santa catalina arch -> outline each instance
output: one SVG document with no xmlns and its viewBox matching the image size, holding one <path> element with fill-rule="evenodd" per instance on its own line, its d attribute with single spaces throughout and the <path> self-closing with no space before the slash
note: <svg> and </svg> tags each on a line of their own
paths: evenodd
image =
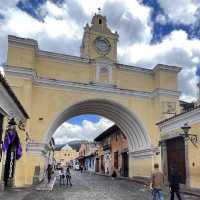
<svg viewBox="0 0 200 200">
<path fill-rule="evenodd" d="M 39 166 L 39 179 L 43 176 L 45 167 L 46 159 L 42 154 L 45 144 L 48 144 L 54 132 L 63 122 L 72 117 L 82 114 L 96 114 L 101 115 L 113 121 L 124 133 L 127 137 L 129 146 L 129 176 L 149 176 L 154 162 L 160 162 L 159 131 L 156 125 L 157 122 L 167 117 L 171 114 L 177 112 L 179 93 L 177 90 L 177 73 L 181 70 L 178 67 L 159 64 L 152 69 L 147 69 L 118 63 L 117 56 L 117 44 L 119 36 L 116 31 L 113 34 L 107 26 L 106 17 L 95 14 L 92 19 L 91 25 L 87 24 L 84 28 L 84 32 L 80 52 L 80 57 L 44 51 L 39 49 L 37 41 L 13 36 L 8 36 L 8 48 L 7 63 L 5 67 L 6 78 L 25 108 L 30 117 L 27 123 L 27 130 L 31 140 L 28 145 L 23 157 L 19 162 L 24 162 L 24 170 L 17 171 L 21 179 L 18 185 L 32 184 L 35 174 L 35 168 Z"/>
</svg>

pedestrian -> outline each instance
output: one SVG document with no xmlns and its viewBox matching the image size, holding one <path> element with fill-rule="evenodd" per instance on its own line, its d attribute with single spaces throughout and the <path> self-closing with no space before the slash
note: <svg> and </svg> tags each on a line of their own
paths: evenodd
<svg viewBox="0 0 200 200">
<path fill-rule="evenodd" d="M 60 182 L 60 186 L 63 185 L 64 185 L 64 177 L 65 179 L 64 170 L 62 166 L 59 171 Z"/>
<path fill-rule="evenodd" d="M 114 178 L 118 177 L 117 176 L 117 174 L 115 170 L 114 170 L 111 176 Z"/>
<path fill-rule="evenodd" d="M 180 191 L 179 193 L 180 188 L 179 183 L 180 185 L 180 178 L 177 168 L 174 166 L 173 165 L 170 169 L 169 180 L 169 185 L 171 197 L 171 200 L 174 200 L 174 193 L 175 193 L 178 199 L 181 200 Z"/>
<path fill-rule="evenodd" d="M 151 175 L 151 182 L 150 187 L 152 190 L 153 200 L 164 200 L 163 191 L 162 193 L 162 188 L 164 184 L 164 177 L 163 173 L 159 170 L 159 164 L 155 163 L 157 164 L 154 164 L 154 170 Z"/>
<path fill-rule="evenodd" d="M 83 166 L 81 164 L 80 168 L 81 174 L 83 171 Z"/>
<path fill-rule="evenodd" d="M 50 164 L 49 163 L 47 169 L 47 173 L 48 185 L 50 183 L 52 174 L 52 165 Z"/>
<path fill-rule="evenodd" d="M 67 167 L 65 175 L 66 179 L 66 183 L 67 187 L 68 185 L 72 186 L 71 179 L 71 175 L 69 167 Z"/>
</svg>

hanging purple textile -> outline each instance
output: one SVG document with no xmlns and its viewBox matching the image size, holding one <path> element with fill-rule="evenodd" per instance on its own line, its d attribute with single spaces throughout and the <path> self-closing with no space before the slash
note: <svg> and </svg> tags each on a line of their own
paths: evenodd
<svg viewBox="0 0 200 200">
<path fill-rule="evenodd" d="M 16 147 L 16 158 L 17 160 L 21 158 L 22 154 L 22 149 L 19 139 L 17 132 L 14 130 L 8 129 L 10 130 L 7 130 L 6 134 L 4 139 L 3 148 L 2 148 L 5 153 L 8 150 L 9 146 L 13 144 L 13 142 L 15 143 Z"/>
</svg>

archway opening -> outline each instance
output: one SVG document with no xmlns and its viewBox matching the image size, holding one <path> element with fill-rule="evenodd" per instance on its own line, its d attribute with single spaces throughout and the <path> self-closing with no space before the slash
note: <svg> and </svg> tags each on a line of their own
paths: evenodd
<svg viewBox="0 0 200 200">
<path fill-rule="evenodd" d="M 88 114 L 86 115 L 80 115 L 72 118 L 62 124 L 55 132 L 53 136 L 55 144 L 54 158 L 55 162 L 54 165 L 58 169 L 63 169 L 69 166 L 75 170 L 79 170 L 83 169 L 88 172 L 105 174 L 111 176 L 114 172 L 118 176 L 128 177 L 129 173 L 128 141 L 126 137 L 119 127 L 109 120 L 101 116 Z"/>
<path fill-rule="evenodd" d="M 76 116 L 87 114 L 92 114 L 102 116 L 108 119 L 116 124 L 124 134 L 127 138 L 128 142 L 129 150 L 131 152 L 143 150 L 151 147 L 149 134 L 141 121 L 136 115 L 136 114 L 130 111 L 125 107 L 114 101 L 107 100 L 103 99 L 93 99 L 91 100 L 87 100 L 80 102 L 74 104 L 68 107 L 58 114 L 52 122 L 46 132 L 44 139 L 44 143 L 48 144 L 52 136 L 55 132 L 58 127 L 64 122 Z"/>
</svg>

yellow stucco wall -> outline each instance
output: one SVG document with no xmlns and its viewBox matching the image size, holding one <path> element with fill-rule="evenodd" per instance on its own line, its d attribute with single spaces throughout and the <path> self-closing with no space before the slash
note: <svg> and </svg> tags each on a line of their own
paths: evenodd
<svg viewBox="0 0 200 200">
<path fill-rule="evenodd" d="M 147 158 L 145 159 L 133 159 L 135 160 L 131 159 L 129 161 L 129 177 L 150 177 L 152 169 L 152 158 Z"/>
<path fill-rule="evenodd" d="M 199 188 L 200 184 L 200 143 L 198 142 L 195 147 L 189 140 L 188 142 L 188 160 L 189 170 L 190 182 L 190 186 L 195 188 Z M 198 135 L 198 139 L 200 139 L 200 123 L 196 123 L 191 126 L 190 134 L 194 134 Z"/>
</svg>

